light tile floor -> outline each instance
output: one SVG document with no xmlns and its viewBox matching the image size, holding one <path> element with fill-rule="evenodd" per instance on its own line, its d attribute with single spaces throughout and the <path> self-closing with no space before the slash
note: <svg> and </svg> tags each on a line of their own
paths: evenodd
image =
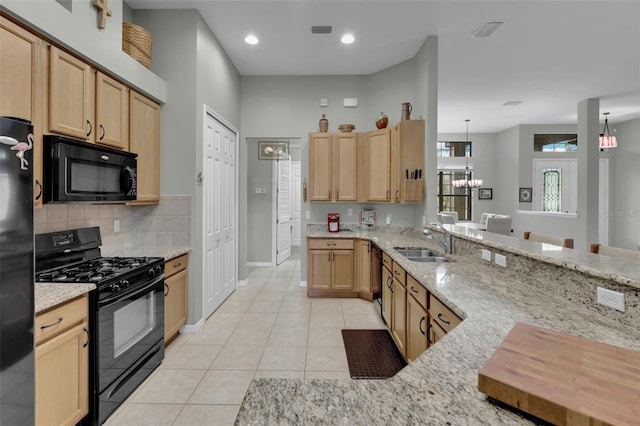
<svg viewBox="0 0 640 426">
<path fill-rule="evenodd" d="M 106 422 L 109 426 L 180 425 L 229 425 L 233 424 L 247 388 L 253 378 L 323 378 L 350 379 L 341 332 L 341 328 L 386 328 L 372 303 L 359 299 L 311 299 L 306 297 L 306 288 L 300 287 L 300 268 L 299 253 L 277 267 L 261 268 L 250 268 L 247 285 L 238 288 L 208 319 L 200 330 L 193 334 L 182 334 L 167 347 L 164 362 L 125 402 Z"/>
</svg>

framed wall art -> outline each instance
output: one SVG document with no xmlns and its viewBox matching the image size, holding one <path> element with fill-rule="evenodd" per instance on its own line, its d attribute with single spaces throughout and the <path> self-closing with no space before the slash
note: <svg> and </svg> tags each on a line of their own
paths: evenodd
<svg viewBox="0 0 640 426">
<path fill-rule="evenodd" d="M 532 188 L 519 188 L 519 202 L 532 202 Z"/>
<path fill-rule="evenodd" d="M 478 193 L 478 199 L 481 200 L 488 200 L 492 199 L 492 193 L 493 189 L 491 188 L 479 188 Z"/>
</svg>

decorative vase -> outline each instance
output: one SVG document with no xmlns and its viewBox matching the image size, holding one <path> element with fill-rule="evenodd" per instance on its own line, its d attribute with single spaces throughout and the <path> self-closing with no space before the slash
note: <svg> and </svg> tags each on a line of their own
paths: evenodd
<svg viewBox="0 0 640 426">
<path fill-rule="evenodd" d="M 322 114 L 322 118 L 319 121 L 319 128 L 320 132 L 327 132 L 328 130 L 328 124 L 329 126 L 328 120 L 325 116 L 325 114 Z"/>
<path fill-rule="evenodd" d="M 379 116 L 377 118 L 375 123 L 377 128 L 379 129 L 383 129 L 387 127 L 388 123 L 388 119 L 387 115 L 381 112 Z"/>
</svg>

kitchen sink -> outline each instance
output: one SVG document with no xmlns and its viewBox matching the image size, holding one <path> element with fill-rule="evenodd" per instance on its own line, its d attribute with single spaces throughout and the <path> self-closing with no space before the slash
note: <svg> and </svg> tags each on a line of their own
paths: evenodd
<svg viewBox="0 0 640 426">
<path fill-rule="evenodd" d="M 443 256 L 439 253 L 423 248 L 411 248 L 393 247 L 397 252 L 404 256 L 408 259 L 412 261 L 421 262 L 448 262 L 449 260 L 447 257 Z"/>
</svg>

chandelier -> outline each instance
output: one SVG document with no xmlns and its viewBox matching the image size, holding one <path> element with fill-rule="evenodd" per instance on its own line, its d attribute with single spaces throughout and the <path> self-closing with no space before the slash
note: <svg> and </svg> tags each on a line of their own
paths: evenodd
<svg viewBox="0 0 640 426">
<path fill-rule="evenodd" d="M 603 113 L 605 117 L 605 123 L 603 131 L 599 138 L 599 149 L 613 148 L 617 147 L 617 139 L 615 136 L 611 136 L 609 131 L 608 124 L 608 118 L 609 112 Z"/>
<path fill-rule="evenodd" d="M 478 188 L 482 186 L 483 181 L 480 179 L 469 179 L 470 175 L 468 163 L 468 159 L 469 155 L 466 152 L 466 147 L 465 149 L 466 166 L 465 169 L 465 179 L 452 180 L 452 185 L 456 188 Z M 466 119 L 466 141 L 469 145 L 468 128 L 470 119 Z"/>
</svg>

